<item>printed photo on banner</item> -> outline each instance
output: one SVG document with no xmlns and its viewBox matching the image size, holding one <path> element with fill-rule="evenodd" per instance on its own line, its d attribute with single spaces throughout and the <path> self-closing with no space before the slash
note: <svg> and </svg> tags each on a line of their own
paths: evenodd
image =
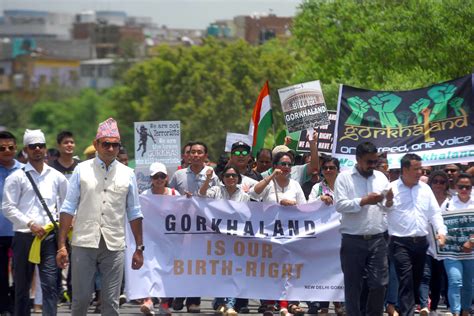
<svg viewBox="0 0 474 316">
<path fill-rule="evenodd" d="M 278 90 L 287 129 L 290 133 L 329 124 L 328 114 L 321 88 L 320 81 L 318 80 L 295 85 Z"/>
<path fill-rule="evenodd" d="M 374 143 L 381 152 L 387 152 L 390 167 L 399 167 L 399 159 L 408 152 L 416 153 L 422 157 L 424 165 L 435 165 L 459 162 L 468 162 L 473 160 L 474 154 L 474 123 L 472 74 L 460 78 L 419 89 L 407 91 L 374 91 L 341 85 L 338 106 L 338 117 L 336 127 L 336 142 L 333 153 L 340 158 L 342 167 L 355 162 L 355 149 L 359 143 L 367 141 Z"/>
<path fill-rule="evenodd" d="M 448 230 L 444 247 L 440 247 L 437 243 L 436 252 L 436 257 L 440 260 L 448 258 L 457 260 L 466 259 L 474 259 L 474 251 L 464 252 L 463 249 L 463 245 L 466 241 L 470 240 L 471 236 L 474 236 L 474 209 L 465 209 L 467 210 L 451 211 L 443 214 L 444 222 Z"/>
<path fill-rule="evenodd" d="M 318 202 L 292 207 L 285 207 L 276 204 L 207 199 L 194 197 L 190 198 L 158 195 L 139 196 L 144 217 L 143 226 L 144 243 L 147 248 L 143 267 L 139 270 L 132 270 L 130 262 L 126 263 L 125 280 L 140 280 L 140 282 L 126 282 L 127 298 L 132 299 L 147 297 L 234 297 L 282 300 L 327 301 L 344 301 L 343 277 L 339 261 L 340 237 L 339 231 L 340 217 L 334 207 Z M 127 225 L 127 237 L 126 260 L 130 261 L 135 247 L 130 229 Z M 203 286 L 203 284 L 219 284 L 219 286 Z"/>
<path fill-rule="evenodd" d="M 179 166 L 181 162 L 181 139 L 180 141 L 181 132 L 180 121 L 152 121 L 148 122 L 134 122 L 135 138 L 135 160 L 137 165 L 149 165 L 154 162 L 160 162 L 168 166 Z"/>
<path fill-rule="evenodd" d="M 330 123 L 329 125 L 324 125 L 314 128 L 317 133 L 318 131 L 318 151 L 321 153 L 332 154 L 332 151 L 334 139 L 334 133 L 336 121 L 337 113 L 336 111 L 328 110 L 328 116 Z M 303 130 L 300 134 L 297 147 L 297 152 L 310 152 L 310 145 L 307 139 L 307 130 Z"/>
</svg>

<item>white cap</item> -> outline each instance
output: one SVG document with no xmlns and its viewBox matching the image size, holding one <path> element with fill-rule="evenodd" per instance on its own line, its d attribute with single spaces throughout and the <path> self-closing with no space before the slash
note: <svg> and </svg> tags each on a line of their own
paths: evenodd
<svg viewBox="0 0 474 316">
<path fill-rule="evenodd" d="M 284 152 L 286 153 L 290 151 L 290 148 L 285 145 L 279 145 L 275 147 L 274 147 L 272 151 L 272 156 L 274 156 L 278 153 L 280 152 Z"/>
<path fill-rule="evenodd" d="M 165 165 L 159 162 L 156 162 L 151 164 L 149 169 L 150 171 L 150 176 L 153 176 L 159 172 L 161 172 L 167 175 L 167 170 Z"/>
<path fill-rule="evenodd" d="M 32 130 L 26 129 L 24 135 L 23 140 L 24 146 L 26 146 L 32 144 L 37 144 L 39 143 L 44 144 L 46 143 L 44 134 L 43 133 L 40 129 L 36 130 Z"/>
</svg>

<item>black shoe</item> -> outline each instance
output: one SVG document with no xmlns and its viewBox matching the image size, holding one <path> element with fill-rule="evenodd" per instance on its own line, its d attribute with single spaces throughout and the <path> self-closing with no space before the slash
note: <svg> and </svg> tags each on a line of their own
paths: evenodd
<svg viewBox="0 0 474 316">
<path fill-rule="evenodd" d="M 248 306 L 241 306 L 238 311 L 239 313 L 244 314 L 249 314 L 250 312 L 250 310 Z"/>
<path fill-rule="evenodd" d="M 101 307 L 100 305 L 96 305 L 94 310 L 93 313 L 96 314 L 101 314 Z"/>
<path fill-rule="evenodd" d="M 191 304 L 187 306 L 187 312 L 190 313 L 195 313 L 199 314 L 201 312 L 200 307 L 200 305 L 196 304 Z"/>
<path fill-rule="evenodd" d="M 175 311 L 179 311 L 183 309 L 184 307 L 184 298 L 176 298 L 173 300 L 172 307 Z"/>
</svg>

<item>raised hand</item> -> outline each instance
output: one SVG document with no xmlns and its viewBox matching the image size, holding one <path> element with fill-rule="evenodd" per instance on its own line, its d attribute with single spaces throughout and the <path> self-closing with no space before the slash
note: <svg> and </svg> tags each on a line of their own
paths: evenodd
<svg viewBox="0 0 474 316">
<path fill-rule="evenodd" d="M 463 115 L 462 106 L 464 99 L 459 97 L 453 97 L 449 102 L 449 106 L 454 109 L 456 117 L 457 116 L 461 116 Z"/>
<path fill-rule="evenodd" d="M 374 110 L 379 113 L 379 119 L 382 127 L 396 127 L 401 125 L 394 113 L 395 109 L 401 104 L 402 98 L 392 93 L 385 92 L 377 95 L 373 97 L 368 101 Z"/>
<path fill-rule="evenodd" d="M 423 123 L 423 118 L 422 111 L 430 105 L 431 101 L 425 98 L 421 98 L 412 104 L 411 104 L 409 108 L 416 116 L 418 125 Z"/>
<path fill-rule="evenodd" d="M 435 105 L 432 110 L 430 117 L 430 121 L 446 119 L 447 117 L 447 108 L 448 102 L 453 96 L 457 88 L 451 84 L 441 84 L 433 87 L 427 92 L 428 96 L 432 99 Z"/>
<path fill-rule="evenodd" d="M 346 122 L 346 125 L 360 125 L 362 121 L 364 115 L 369 109 L 370 108 L 367 102 L 366 102 L 359 97 L 355 96 L 348 99 L 347 100 L 348 104 L 350 107 L 352 111 L 351 115 L 349 117 Z"/>
<path fill-rule="evenodd" d="M 211 168 L 207 170 L 206 173 L 206 178 L 210 180 L 212 177 L 213 173 L 214 173 L 212 168 Z"/>
</svg>

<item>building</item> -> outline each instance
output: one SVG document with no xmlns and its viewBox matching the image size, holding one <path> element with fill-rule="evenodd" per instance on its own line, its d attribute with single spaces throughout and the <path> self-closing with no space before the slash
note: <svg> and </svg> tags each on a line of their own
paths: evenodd
<svg viewBox="0 0 474 316">
<path fill-rule="evenodd" d="M 222 39 L 235 39 L 236 37 L 236 25 L 233 20 L 218 20 L 214 22 L 210 24 L 210 25 L 207 29 L 207 36 L 211 36 Z"/>
<path fill-rule="evenodd" d="M 211 24 L 207 29 L 207 35 L 223 39 L 234 39 L 238 38 L 243 39 L 249 43 L 256 45 L 261 44 L 273 38 L 287 38 L 291 36 L 290 30 L 292 22 L 292 17 L 278 17 L 273 14 L 260 14 L 262 15 L 246 16 L 238 16 L 231 20 L 219 20 Z"/>
<path fill-rule="evenodd" d="M 114 77 L 114 60 L 110 58 L 105 58 L 101 59 L 94 59 L 90 60 L 82 61 L 80 65 L 80 88 L 90 88 L 98 90 L 109 88 L 113 86 L 115 82 Z"/>
<path fill-rule="evenodd" d="M 12 80 L 13 68 L 13 64 L 12 60 L 1 60 L 0 63 L 0 93 L 3 92 L 8 92 L 12 90 Z"/>
<path fill-rule="evenodd" d="M 153 39 L 154 45 L 167 44 L 173 46 L 186 45 L 184 46 L 198 45 L 202 44 L 202 38 L 204 34 L 204 30 L 194 29 L 187 29 L 169 28 L 163 25 L 158 31 Z"/>
<path fill-rule="evenodd" d="M 272 13 L 267 15 L 255 16 L 238 16 L 233 19 L 236 26 L 236 36 L 252 44 L 261 44 L 273 38 L 287 38 L 291 36 L 290 30 L 292 23 L 292 17 L 278 17 Z"/>
<path fill-rule="evenodd" d="M 17 37 L 28 38 L 46 38 L 71 39 L 71 29 L 74 19 L 74 15 L 66 13 L 55 13 L 43 11 L 29 10 L 4 10 L 3 18 L 0 24 L 0 37 L 9 38 Z"/>
<path fill-rule="evenodd" d="M 127 24 L 127 17 L 126 13 L 118 11 L 87 11 L 76 15 L 76 20 L 73 26 L 72 35 L 74 39 L 87 39 L 91 41 L 95 51 L 95 57 L 100 58 L 108 58 L 116 56 L 139 57 L 144 56 L 146 52 L 145 45 L 145 38 L 142 26 L 138 25 L 133 25 Z"/>
<path fill-rule="evenodd" d="M 28 91 L 35 90 L 46 84 L 50 84 L 54 83 L 64 87 L 79 88 L 79 71 L 80 61 L 71 59 L 50 57 L 46 56 L 33 56 L 23 55 L 14 59 L 12 65 L 12 79 L 13 88 Z"/>
</svg>

